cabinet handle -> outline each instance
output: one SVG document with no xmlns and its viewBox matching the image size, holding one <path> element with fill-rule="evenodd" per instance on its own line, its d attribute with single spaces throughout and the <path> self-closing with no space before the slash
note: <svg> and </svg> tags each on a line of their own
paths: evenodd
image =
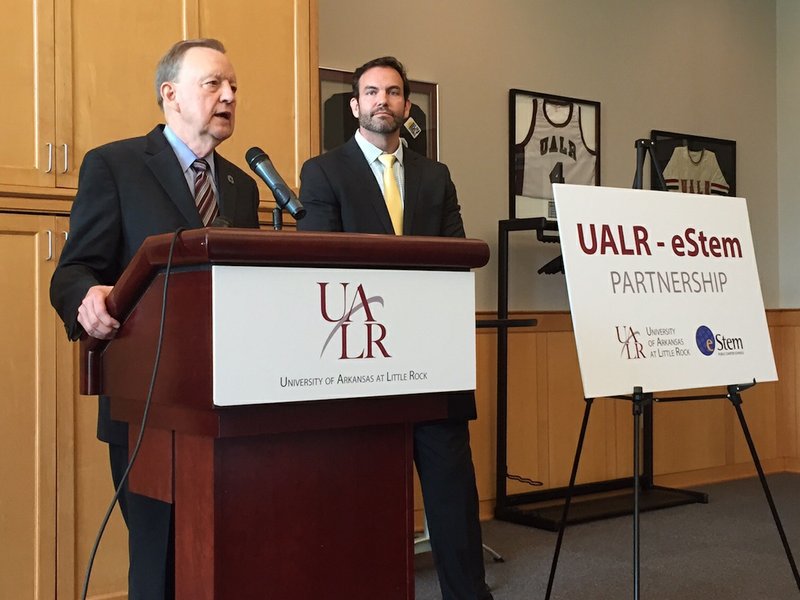
<svg viewBox="0 0 800 600">
<path fill-rule="evenodd" d="M 63 144 L 64 152 L 64 168 L 62 172 L 62 174 L 66 174 L 67 173 L 69 169 L 68 148 L 68 144 Z"/>
<path fill-rule="evenodd" d="M 47 168 L 46 173 L 51 173 L 53 169 L 53 144 L 51 143 L 47 143 L 46 145 L 48 149 L 48 164 Z"/>
<path fill-rule="evenodd" d="M 47 238 L 48 250 L 48 254 L 45 260 L 50 262 L 53 258 L 54 253 L 53 250 L 53 233 L 50 229 L 46 230 Z"/>
</svg>

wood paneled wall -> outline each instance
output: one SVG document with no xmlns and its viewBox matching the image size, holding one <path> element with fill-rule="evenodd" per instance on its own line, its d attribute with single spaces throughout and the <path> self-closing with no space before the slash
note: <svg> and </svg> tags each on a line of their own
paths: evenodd
<svg viewBox="0 0 800 600">
<path fill-rule="evenodd" d="M 544 488 L 567 485 L 585 405 L 570 315 L 559 313 L 516 314 L 522 318 L 538 318 L 537 327 L 512 329 L 509 334 L 509 389 L 508 472 L 544 482 Z M 657 404 L 654 413 L 654 469 L 657 483 L 668 485 L 690 485 L 753 475 L 755 470 L 735 411 L 727 399 Z M 797 374 L 800 361 L 800 310 L 770 310 L 766 312 L 780 381 L 761 383 L 743 393 L 743 409 L 764 469 L 769 473 L 786 470 L 800 472 L 800 412 Z M 581 482 L 597 481 L 632 475 L 632 415 L 630 402 L 599 398 L 593 405 L 577 481 Z M 477 332 L 477 395 L 479 419 L 471 423 L 472 448 L 483 518 L 491 517 L 495 499 L 496 413 L 496 331 L 481 328 Z M 509 494 L 533 490 L 527 485 L 510 480 Z M 724 393 L 724 388 L 704 390 L 710 393 Z M 489 319 L 494 315 L 478 315 Z"/>
</svg>

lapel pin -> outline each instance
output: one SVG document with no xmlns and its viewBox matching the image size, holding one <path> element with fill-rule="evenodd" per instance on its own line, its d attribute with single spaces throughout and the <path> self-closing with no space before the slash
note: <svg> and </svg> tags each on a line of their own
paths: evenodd
<svg viewBox="0 0 800 600">
<path fill-rule="evenodd" d="M 234 184 L 234 180 L 233 176 L 229 174 L 227 177 L 228 182 L 233 185 Z"/>
</svg>

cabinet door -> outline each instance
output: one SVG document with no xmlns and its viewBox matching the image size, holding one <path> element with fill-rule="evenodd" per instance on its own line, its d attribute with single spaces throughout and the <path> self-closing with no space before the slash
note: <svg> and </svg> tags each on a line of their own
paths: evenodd
<svg viewBox="0 0 800 600">
<path fill-rule="evenodd" d="M 225 155 L 245 169 L 244 152 L 253 145 L 262 145 L 290 185 L 297 188 L 301 163 L 315 152 L 317 133 L 316 93 L 317 67 L 316 0 L 267 0 L 258 4 L 242 0 L 198 0 L 197 4 L 174 0 L 144 0 L 135 3 L 100 0 L 13 0 L 0 21 L 0 50 L 14 82 L 9 96 L 11 118 L 3 125 L 8 143 L 0 145 L 0 180 L 1 184 L 75 188 L 82 158 L 89 149 L 114 140 L 143 135 L 164 118 L 156 103 L 154 73 L 157 61 L 170 45 L 181 38 L 204 36 L 220 38 L 226 45 L 242 85 L 236 135 L 220 149 Z M 262 195 L 272 198 L 264 185 Z"/>
<path fill-rule="evenodd" d="M 97 398 L 79 395 L 79 344 L 69 341 L 60 320 L 56 318 L 56 342 L 57 454 L 58 458 L 57 479 L 57 529 L 56 534 L 57 570 L 57 598 L 79 598 L 90 552 L 101 520 L 114 493 L 110 471 L 107 445 L 96 438 Z M 99 551 L 94 562 L 88 599 L 122 600 L 127 597 L 127 530 L 118 507 L 114 511 L 104 533 Z M 68 217 L 56 217 L 56 253 L 60 255 L 69 227 Z"/>
<path fill-rule="evenodd" d="M 55 591 L 56 439 L 55 363 L 56 316 L 49 303 L 48 292 L 55 256 L 53 245 L 55 221 L 54 217 L 0 214 L 0 319 L 4 340 L 0 363 L 0 379 L 3 383 L 2 414 L 0 421 L 0 493 L 0 585 L 0 598 L 31 599 L 41 600 L 54 598 Z"/>
<path fill-rule="evenodd" d="M 0 20 L 0 51 L 5 79 L 8 84 L 4 89 L 3 142 L 0 146 L 0 182 L 15 185 L 54 186 L 54 131 L 53 0 L 12 0 L 4 3 Z"/>
<path fill-rule="evenodd" d="M 220 153 L 249 173 L 244 156 L 249 147 L 259 146 L 265 150 L 290 187 L 299 188 L 299 172 L 303 162 L 312 155 L 312 140 L 318 139 L 318 128 L 312 133 L 312 115 L 316 114 L 317 100 L 312 91 L 317 89 L 318 67 L 316 26 L 317 12 L 315 0 L 267 0 L 255 3 L 249 0 L 199 0 L 199 36 L 217 38 L 223 41 L 236 71 L 239 86 L 236 129 L 234 135 L 220 147 Z M 272 194 L 260 180 L 261 197 L 272 200 Z"/>
<path fill-rule="evenodd" d="M 142 0 L 135 2 L 110 2 L 106 0 L 71 0 L 56 3 L 56 28 L 58 32 L 56 48 L 56 168 L 57 186 L 75 188 L 81 160 L 88 150 L 114 140 L 143 135 L 164 119 L 156 102 L 154 76 L 157 62 L 170 45 L 184 37 L 184 3 L 178 0 Z"/>
</svg>

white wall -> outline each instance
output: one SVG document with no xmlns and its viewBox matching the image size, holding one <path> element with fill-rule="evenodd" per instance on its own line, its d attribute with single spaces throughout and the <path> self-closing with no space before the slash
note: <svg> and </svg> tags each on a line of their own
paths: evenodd
<svg viewBox="0 0 800 600">
<path fill-rule="evenodd" d="M 778 128 L 777 133 L 778 163 L 779 240 L 780 306 L 784 308 L 800 308 L 800 277 L 798 263 L 800 256 L 800 4 L 795 0 L 777 0 L 777 108 Z"/>
<path fill-rule="evenodd" d="M 390 54 L 405 62 L 411 78 L 439 83 L 440 125 L 440 159 L 449 165 L 460 196 L 468 236 L 485 239 L 493 249 L 492 263 L 478 273 L 478 310 L 495 310 L 497 221 L 508 217 L 508 89 L 513 88 L 601 101 L 601 174 L 603 186 L 631 187 L 635 163 L 634 141 L 657 129 L 736 140 L 737 144 L 737 192 L 748 201 L 766 307 L 779 307 L 776 88 L 776 0 L 471 0 L 410 0 L 400 3 L 381 4 L 350 0 L 320 0 L 320 66 L 351 70 L 374 57 Z M 516 232 L 512 248 L 512 309 L 556 310 L 568 308 L 563 275 L 537 275 L 535 270 L 559 252 L 557 247 L 540 245 L 532 236 Z M 799 12 L 792 0 L 780 0 L 784 12 Z"/>
</svg>

